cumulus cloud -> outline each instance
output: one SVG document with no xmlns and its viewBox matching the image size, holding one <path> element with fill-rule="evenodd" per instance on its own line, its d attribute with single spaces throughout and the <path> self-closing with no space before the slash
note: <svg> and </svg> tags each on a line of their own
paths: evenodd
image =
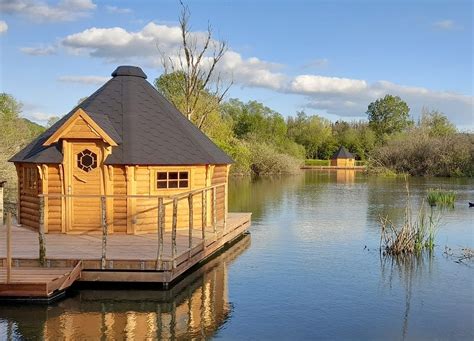
<svg viewBox="0 0 474 341">
<path fill-rule="evenodd" d="M 288 91 L 305 95 L 308 101 L 308 107 L 320 110 L 325 110 L 326 112 L 340 116 L 365 116 L 368 104 L 373 101 L 388 94 L 400 96 L 405 101 L 406 101 L 411 109 L 411 113 L 416 119 L 424 106 L 426 107 L 439 110 L 443 112 L 455 123 L 460 125 L 465 124 L 473 124 L 474 117 L 473 106 L 473 97 L 466 95 L 451 92 L 441 91 L 434 91 L 426 88 L 405 86 L 386 81 L 378 81 L 371 84 L 366 83 L 366 87 L 352 88 L 346 91 L 341 91 L 337 88 L 331 91 L 323 91 L 324 89 L 312 88 L 311 91 L 300 91 L 290 87 Z"/>
<path fill-rule="evenodd" d="M 160 51 L 175 60 L 179 57 L 181 40 L 181 32 L 179 27 L 175 26 L 161 25 L 151 22 L 144 26 L 142 30 L 135 32 L 130 32 L 120 27 L 106 28 L 93 27 L 78 33 L 66 36 L 61 43 L 71 52 L 77 54 L 84 54 L 94 57 L 102 58 L 112 63 L 126 63 L 132 61 L 139 61 L 150 67 L 161 67 L 161 60 Z M 229 50 L 222 58 L 219 67 L 219 71 L 235 80 L 249 86 L 276 88 L 283 86 L 284 76 L 276 71 L 280 65 L 263 61 L 257 58 L 243 58 L 239 53 Z M 192 39 L 198 44 L 205 39 L 206 32 L 192 32 Z M 208 55 L 204 60 L 204 64 L 211 59 Z"/>
<path fill-rule="evenodd" d="M 108 12 L 112 13 L 121 14 L 125 14 L 130 13 L 133 11 L 129 8 L 122 8 L 115 6 L 107 6 L 105 7 Z"/>
<path fill-rule="evenodd" d="M 36 111 L 33 111 L 29 112 L 25 112 L 22 114 L 22 118 L 23 117 L 34 122 L 44 125 L 46 125 L 48 121 L 51 117 L 55 117 L 57 115 Z"/>
<path fill-rule="evenodd" d="M 56 48 L 50 45 L 48 46 L 28 47 L 24 47 L 20 48 L 20 51 L 26 54 L 34 56 L 44 56 L 51 55 L 56 53 Z"/>
<path fill-rule="evenodd" d="M 242 86 L 264 88 L 283 93 L 302 95 L 307 101 L 307 106 L 319 110 L 323 110 L 330 114 L 358 117 L 364 116 L 369 103 L 387 94 L 397 95 L 407 102 L 415 115 L 420 112 L 423 106 L 443 111 L 457 124 L 473 124 L 473 97 L 449 92 L 435 91 L 426 88 L 405 86 L 387 81 L 369 82 L 365 80 L 340 77 L 330 77 L 314 74 L 290 75 L 283 73 L 284 67 L 280 64 L 267 61 L 255 57 L 245 58 L 236 51 L 228 50 L 217 67 L 223 75 L 231 75 L 235 83 Z M 151 67 L 157 67 L 161 65 L 160 51 L 174 60 L 179 58 L 181 39 L 179 26 L 173 25 L 164 25 L 151 22 L 138 31 L 128 31 L 120 27 L 106 28 L 93 27 L 66 37 L 60 42 L 69 52 L 99 58 L 112 63 L 134 63 Z M 193 38 L 198 44 L 205 38 L 205 32 L 193 32 Z M 205 56 L 204 63 L 208 62 L 211 56 Z"/>
<path fill-rule="evenodd" d="M 456 28 L 457 27 L 454 21 L 452 20 L 446 19 L 444 20 L 438 21 L 433 24 L 434 27 L 438 29 L 445 30 L 452 30 Z"/>
<path fill-rule="evenodd" d="M 0 20 L 0 34 L 2 34 L 6 32 L 7 32 L 8 28 L 8 26 L 6 22 L 2 20 Z"/>
<path fill-rule="evenodd" d="M 91 85 L 101 85 L 108 81 L 111 77 L 93 76 L 62 76 L 57 79 L 61 82 L 86 84 Z"/>
<path fill-rule="evenodd" d="M 29 0 L 0 0 L 0 10 L 4 13 L 26 16 L 38 22 L 52 22 L 71 21 L 85 16 L 97 7 L 91 0 L 61 0 L 55 6 L 43 1 Z"/>
</svg>

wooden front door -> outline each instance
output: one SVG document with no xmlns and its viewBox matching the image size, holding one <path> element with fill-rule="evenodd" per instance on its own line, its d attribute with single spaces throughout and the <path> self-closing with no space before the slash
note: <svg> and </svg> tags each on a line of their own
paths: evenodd
<svg viewBox="0 0 474 341">
<path fill-rule="evenodd" d="M 101 231 L 101 201 L 99 196 L 103 193 L 104 182 L 103 177 L 103 161 L 104 157 L 103 148 L 103 143 L 100 141 L 87 141 L 83 142 L 70 142 L 70 160 L 69 165 L 70 171 L 70 183 L 69 192 L 72 196 L 69 201 L 70 222 L 68 232 L 74 232 L 79 233 L 84 232 Z M 82 196 L 91 196 L 89 197 L 80 197 Z"/>
</svg>

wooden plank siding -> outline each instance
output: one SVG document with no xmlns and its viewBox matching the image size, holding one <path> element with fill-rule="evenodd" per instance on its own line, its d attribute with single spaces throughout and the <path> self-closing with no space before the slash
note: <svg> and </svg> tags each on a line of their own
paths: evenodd
<svg viewBox="0 0 474 341">
<path fill-rule="evenodd" d="M 211 185 L 215 185 L 225 183 L 227 184 L 228 178 L 228 165 L 215 165 L 212 178 Z M 217 206 L 217 220 L 222 220 L 224 217 L 225 207 L 226 193 L 226 188 L 223 186 L 216 188 Z"/>
<path fill-rule="evenodd" d="M 19 214 L 20 220 L 22 225 L 35 229 L 39 229 L 39 199 L 38 194 L 42 193 L 42 183 L 39 178 L 39 174 L 38 174 L 37 189 L 33 191 L 26 187 L 25 180 L 27 169 L 34 170 L 38 172 L 38 167 L 34 164 L 20 164 L 18 168 L 19 201 L 20 205 Z"/>
<path fill-rule="evenodd" d="M 62 233 L 62 199 L 53 197 L 54 198 L 46 198 L 45 201 L 47 205 L 47 210 L 46 214 L 47 218 L 47 231 L 50 233 Z M 47 186 L 48 190 L 47 193 L 53 195 L 59 195 L 63 193 L 63 185 L 61 181 L 61 178 L 59 165 L 48 165 L 47 170 L 48 174 L 47 179 Z"/>
<path fill-rule="evenodd" d="M 228 173 L 228 165 L 207 166 L 202 164 L 192 166 L 104 166 L 103 174 L 107 177 L 106 183 L 107 189 L 105 194 L 120 196 L 124 198 L 110 198 L 107 202 L 109 233 L 128 234 L 140 234 L 156 232 L 157 228 L 157 212 L 158 202 L 157 198 L 125 198 L 126 195 L 154 195 L 170 196 L 218 184 L 227 183 Z M 96 202 L 91 199 L 77 199 L 73 200 L 54 196 L 65 194 L 67 174 L 63 174 L 68 169 L 62 170 L 63 165 L 43 165 L 17 164 L 19 182 L 20 208 L 20 220 L 24 226 L 39 229 L 39 194 L 45 194 L 45 233 L 79 232 L 72 231 L 66 219 L 66 202 Z M 189 171 L 189 188 L 169 189 L 157 189 L 156 182 L 156 172 Z M 189 205 L 187 199 L 178 200 L 177 229 L 189 229 Z M 193 226 L 195 233 L 199 233 L 202 225 L 202 194 L 193 195 Z M 216 203 L 217 221 L 223 220 L 226 207 L 226 188 L 222 186 L 216 189 Z M 38 169 L 38 187 L 36 192 L 25 190 L 25 171 L 27 167 Z M 165 200 L 165 231 L 171 231 L 172 225 L 172 205 L 170 200 Z M 207 195 L 207 226 L 211 226 L 213 221 L 212 212 L 212 190 L 208 190 Z M 100 193 L 89 193 L 78 188 L 74 194 L 83 195 L 91 194 L 98 195 Z M 90 204 L 81 206 L 82 211 L 89 208 Z M 86 223 L 94 217 L 84 216 Z M 102 180 L 98 178 L 96 182 L 100 184 Z M 100 232 L 99 224 L 96 232 Z"/>
</svg>

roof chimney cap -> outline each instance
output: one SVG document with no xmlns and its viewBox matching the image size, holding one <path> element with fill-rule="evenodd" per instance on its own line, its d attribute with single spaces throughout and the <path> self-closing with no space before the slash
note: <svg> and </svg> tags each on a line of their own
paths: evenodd
<svg viewBox="0 0 474 341">
<path fill-rule="evenodd" d="M 140 67 L 134 66 L 128 66 L 124 65 L 126 66 L 118 66 L 112 74 L 111 73 L 112 77 L 123 76 L 131 76 L 138 77 L 146 79 L 147 77 L 146 75 Z"/>
</svg>

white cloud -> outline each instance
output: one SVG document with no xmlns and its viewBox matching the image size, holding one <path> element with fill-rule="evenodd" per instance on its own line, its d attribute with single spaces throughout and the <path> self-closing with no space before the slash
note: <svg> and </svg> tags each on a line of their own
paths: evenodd
<svg viewBox="0 0 474 341">
<path fill-rule="evenodd" d="M 6 22 L 2 20 L 0 20 L 0 35 L 7 32 L 8 28 L 8 26 Z"/>
<path fill-rule="evenodd" d="M 25 118 L 34 122 L 44 125 L 46 125 L 48 121 L 51 117 L 55 117 L 57 115 L 52 114 L 48 114 L 43 112 L 33 111 L 31 112 L 27 112 L 22 115 Z"/>
<path fill-rule="evenodd" d="M 97 85 L 101 85 L 108 81 L 111 77 L 93 76 L 62 76 L 58 78 L 58 81 L 62 82 L 75 83 L 86 84 Z"/>
<path fill-rule="evenodd" d="M 433 26 L 438 29 L 445 30 L 452 30 L 456 28 L 458 28 L 453 20 L 446 19 L 434 23 Z"/>
<path fill-rule="evenodd" d="M 90 0 L 61 0 L 55 6 L 43 1 L 29 0 L 0 0 L 0 9 L 3 13 L 16 14 L 28 17 L 39 22 L 52 22 L 71 21 L 85 16 L 95 9 L 96 5 Z"/>
<path fill-rule="evenodd" d="M 51 55 L 56 53 L 56 48 L 50 45 L 48 46 L 28 47 L 24 47 L 20 48 L 20 51 L 26 54 L 36 56 L 42 56 Z"/>
<path fill-rule="evenodd" d="M 296 94 L 304 96 L 309 107 L 340 116 L 348 116 L 359 117 L 364 116 L 369 103 L 387 94 L 398 95 L 412 108 L 411 113 L 416 116 L 423 106 L 443 111 L 456 124 L 473 124 L 473 97 L 444 91 L 435 91 L 420 87 L 413 87 L 397 84 L 387 81 L 379 81 L 370 83 L 365 80 L 340 77 L 331 77 L 314 74 L 306 74 L 291 76 L 282 72 L 282 65 L 253 57 L 245 58 L 236 51 L 229 50 L 223 57 L 218 67 L 221 74 L 232 76 L 235 83 L 244 86 L 270 89 L 278 92 Z M 179 57 L 179 50 L 181 42 L 180 30 L 178 26 L 161 25 L 151 22 L 138 31 L 128 31 L 120 27 L 106 28 L 94 27 L 65 37 L 61 43 L 69 52 L 102 59 L 110 63 L 130 63 L 152 67 L 160 67 L 161 61 L 158 49 L 175 60 Z M 199 44 L 205 36 L 205 32 L 193 32 L 192 38 Z M 209 62 L 210 56 L 205 56 L 204 63 Z"/>
<path fill-rule="evenodd" d="M 107 6 L 105 7 L 108 12 L 112 13 L 121 14 L 125 14 L 130 13 L 133 11 L 129 8 L 122 8 L 115 6 Z"/>
<path fill-rule="evenodd" d="M 331 77 L 326 77 L 314 75 L 300 75 L 293 79 L 290 85 L 290 91 L 303 94 L 320 93 L 349 93 L 361 91 L 367 88 L 367 84 L 365 81 L 345 78 Z"/>
<path fill-rule="evenodd" d="M 170 56 L 175 60 L 178 58 L 181 41 L 181 32 L 179 27 L 175 26 L 160 25 L 150 22 L 137 32 L 130 32 L 120 27 L 106 28 L 99 28 L 93 27 L 78 33 L 70 35 L 63 39 L 62 44 L 71 52 L 77 54 L 85 54 L 93 57 L 104 58 L 107 62 L 116 63 L 139 62 L 151 67 L 161 67 L 161 60 L 160 51 Z M 238 53 L 234 51 L 227 51 L 223 57 L 219 66 L 219 71 L 238 82 L 251 86 L 267 87 L 275 89 L 283 85 L 284 76 L 275 71 L 281 67 L 277 64 L 263 61 L 257 58 L 244 58 Z M 193 32 L 192 37 L 198 44 L 204 40 L 205 32 Z M 211 58 L 207 55 L 207 61 Z"/>
</svg>

